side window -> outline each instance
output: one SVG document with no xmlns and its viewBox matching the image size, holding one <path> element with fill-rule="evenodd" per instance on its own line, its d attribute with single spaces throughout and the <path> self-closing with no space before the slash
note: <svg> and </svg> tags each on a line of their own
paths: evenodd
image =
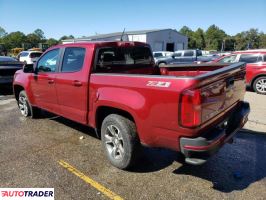
<svg viewBox="0 0 266 200">
<path fill-rule="evenodd" d="M 185 51 L 184 53 L 184 57 L 190 57 L 194 55 L 194 51 Z"/>
<path fill-rule="evenodd" d="M 197 56 L 202 56 L 202 51 L 201 50 L 197 50 L 197 52 L 196 50 Z"/>
<path fill-rule="evenodd" d="M 240 57 L 239 62 L 254 63 L 259 62 L 259 57 L 261 56 L 254 54 L 242 54 Z"/>
<path fill-rule="evenodd" d="M 161 53 L 154 53 L 154 57 L 162 57 L 164 55 Z"/>
<path fill-rule="evenodd" d="M 266 54 L 264 54 L 263 59 L 264 62 L 266 62 Z"/>
<path fill-rule="evenodd" d="M 85 48 L 73 47 L 67 47 L 65 49 L 62 66 L 62 72 L 74 72 L 79 71 L 82 69 L 84 61 L 85 53 Z"/>
<path fill-rule="evenodd" d="M 223 58 L 218 62 L 220 63 L 234 63 L 236 60 L 236 56 L 238 55 L 229 55 L 231 56 L 227 56 Z"/>
<path fill-rule="evenodd" d="M 56 72 L 57 67 L 59 59 L 59 49 L 55 49 L 48 52 L 42 57 L 40 59 L 38 62 L 37 66 L 38 72 Z"/>
<path fill-rule="evenodd" d="M 174 53 L 173 56 L 176 57 L 181 57 L 182 53 L 180 52 L 176 52 L 178 53 Z"/>
</svg>

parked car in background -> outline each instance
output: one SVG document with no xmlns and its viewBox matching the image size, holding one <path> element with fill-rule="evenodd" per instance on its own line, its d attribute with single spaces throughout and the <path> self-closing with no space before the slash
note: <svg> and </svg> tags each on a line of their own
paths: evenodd
<svg viewBox="0 0 266 200">
<path fill-rule="evenodd" d="M 168 51 L 155 51 L 157 52 L 153 52 L 153 56 L 156 63 L 158 59 L 159 58 L 165 57 L 169 57 L 175 52 Z"/>
<path fill-rule="evenodd" d="M 26 63 L 27 64 L 32 64 L 37 61 L 37 60 L 42 54 L 42 52 L 40 51 L 23 51 L 19 53 L 18 56 L 17 55 L 19 61 L 22 62 Z"/>
<path fill-rule="evenodd" d="M 238 51 L 228 55 L 224 56 L 215 60 L 214 62 L 221 63 L 221 64 L 226 63 L 246 62 L 246 83 L 248 87 L 250 87 L 256 92 L 260 94 L 266 94 L 266 49 L 260 49 L 262 50 L 256 50 Z"/>
<path fill-rule="evenodd" d="M 229 142 L 237 131 L 246 123 L 249 112 L 249 104 L 244 102 L 245 88 L 245 63 L 236 63 L 229 66 L 225 64 L 184 64 L 183 67 L 177 66 L 166 66 L 159 69 L 154 63 L 149 44 L 137 42 L 82 42 L 55 46 L 47 50 L 34 65 L 25 65 L 23 69 L 17 72 L 13 83 L 14 91 L 21 113 L 25 117 L 36 117 L 40 108 L 52 112 L 93 128 L 101 137 L 104 150 L 109 161 L 115 166 L 122 169 L 130 167 L 137 160 L 141 144 L 146 146 L 167 148 L 182 152 L 187 163 L 196 165 L 205 163 L 207 158 L 217 152 L 225 143 Z"/>
<path fill-rule="evenodd" d="M 202 51 L 200 50 L 178 50 L 180 51 L 175 51 L 171 56 L 158 58 L 156 62 L 157 66 L 161 66 L 169 64 L 177 64 L 194 63 L 200 63 L 209 62 L 216 59 L 219 56 L 210 55 L 212 56 L 202 56 Z"/>
<path fill-rule="evenodd" d="M 22 69 L 23 65 L 24 64 L 18 61 L 14 58 L 6 56 L 0 56 L 0 85 L 11 85 L 13 81 L 13 77 L 16 71 Z"/>
</svg>

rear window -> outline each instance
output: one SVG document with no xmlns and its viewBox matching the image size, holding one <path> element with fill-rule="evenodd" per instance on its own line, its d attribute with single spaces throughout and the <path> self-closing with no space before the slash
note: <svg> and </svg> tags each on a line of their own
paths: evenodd
<svg viewBox="0 0 266 200">
<path fill-rule="evenodd" d="M 20 55 L 20 57 L 25 57 L 29 55 L 29 53 L 27 52 L 22 52 Z"/>
<path fill-rule="evenodd" d="M 161 53 L 154 53 L 154 57 L 162 57 L 164 55 Z"/>
<path fill-rule="evenodd" d="M 5 56 L 0 56 L 0 62 L 13 61 L 18 61 L 14 58 Z"/>
<path fill-rule="evenodd" d="M 149 48 L 145 47 L 108 47 L 104 48 L 99 48 L 96 63 L 96 70 L 97 72 L 101 71 L 108 71 L 118 69 L 116 70 L 129 69 L 143 67 L 152 66 L 153 64 L 153 60 L 151 52 Z"/>
<path fill-rule="evenodd" d="M 30 52 L 30 57 L 33 58 L 37 58 L 41 56 L 43 54 L 39 52 L 32 52 L 31 54 Z"/>
<path fill-rule="evenodd" d="M 254 63 L 261 61 L 261 56 L 256 54 L 242 54 L 240 57 L 239 62 Z"/>
<path fill-rule="evenodd" d="M 185 57 L 193 56 L 194 55 L 194 51 L 185 51 L 184 54 Z"/>
</svg>

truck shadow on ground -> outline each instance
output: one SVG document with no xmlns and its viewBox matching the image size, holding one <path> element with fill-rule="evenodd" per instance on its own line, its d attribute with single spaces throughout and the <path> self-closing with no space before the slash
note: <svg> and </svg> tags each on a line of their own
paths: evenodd
<svg viewBox="0 0 266 200">
<path fill-rule="evenodd" d="M 143 147 L 141 157 L 136 165 L 129 170 L 132 173 L 148 173 L 158 171 L 166 168 L 175 163 L 181 166 L 173 171 L 173 175 L 178 175 L 187 176 L 188 180 L 192 180 L 196 177 L 212 182 L 214 189 L 221 192 L 228 193 L 237 190 L 243 190 L 253 183 L 259 181 L 266 186 L 266 159 L 265 155 L 266 149 L 266 132 L 264 133 L 243 129 L 236 136 L 233 144 L 227 144 L 221 149 L 219 153 L 210 158 L 209 161 L 202 165 L 198 166 L 194 166 L 186 164 L 182 155 L 181 154 L 170 150 L 157 148 L 151 148 Z M 45 117 L 51 117 L 50 119 L 56 121 L 97 139 L 98 138 L 94 129 L 88 127 L 69 120 L 62 117 L 57 117 L 49 114 Z"/>
<path fill-rule="evenodd" d="M 211 158 L 208 162 L 203 165 L 199 166 L 184 165 L 177 169 L 173 171 L 174 174 L 181 175 L 188 175 L 197 177 L 213 182 L 213 189 L 223 192 L 227 193 L 231 192 L 235 190 L 242 190 L 246 188 L 251 184 L 256 182 L 262 180 L 260 184 L 265 184 L 266 188 L 266 168 L 266 159 L 265 155 L 266 149 L 266 133 L 255 132 L 245 129 L 236 135 L 234 145 L 225 145 L 223 149 L 215 156 Z"/>
</svg>

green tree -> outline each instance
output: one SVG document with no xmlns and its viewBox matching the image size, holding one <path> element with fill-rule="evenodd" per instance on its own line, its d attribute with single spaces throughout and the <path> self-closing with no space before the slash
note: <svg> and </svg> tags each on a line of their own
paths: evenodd
<svg viewBox="0 0 266 200">
<path fill-rule="evenodd" d="M 41 40 L 44 39 L 45 39 L 44 33 L 41 29 L 37 28 L 39 29 L 36 29 L 33 33 L 38 36 Z"/>
<path fill-rule="evenodd" d="M 193 35 L 194 33 L 189 27 L 185 26 L 183 26 L 179 31 L 180 33 L 188 37 L 188 48 L 192 49 L 195 48 L 196 48 L 196 42 Z"/>
<path fill-rule="evenodd" d="M 222 46 L 222 43 L 226 36 L 227 36 L 225 32 L 215 25 L 211 25 L 207 30 L 205 34 L 206 44 L 206 49 L 211 50 L 220 50 Z"/>
<path fill-rule="evenodd" d="M 235 49 L 236 39 L 235 41 L 234 37 L 230 36 L 227 36 L 224 40 L 224 50 L 227 51 L 234 51 Z"/>
<path fill-rule="evenodd" d="M 3 29 L 0 25 L 0 38 L 1 38 L 7 35 L 7 33 L 4 28 Z"/>
<path fill-rule="evenodd" d="M 16 32 L 12 32 L 8 34 L 2 38 L 2 41 L 7 49 L 9 50 L 16 47 L 22 47 L 22 43 L 26 41 L 26 37 L 23 32 L 18 31 Z"/>
<path fill-rule="evenodd" d="M 74 39 L 74 37 L 75 36 L 71 35 L 68 36 L 65 35 L 63 36 L 59 39 L 60 43 L 62 40 L 70 39 Z"/>
<path fill-rule="evenodd" d="M 234 37 L 236 41 L 236 50 L 244 50 L 249 48 L 250 49 L 255 49 L 260 47 L 262 45 L 259 43 L 263 42 L 260 40 L 262 39 L 260 33 L 259 35 L 258 29 L 251 28 L 250 30 L 241 32 L 235 35 Z"/>
<path fill-rule="evenodd" d="M 204 32 L 204 30 L 200 28 L 198 28 L 192 35 L 192 36 L 195 41 L 195 48 L 200 49 L 204 49 L 206 46 Z"/>
<path fill-rule="evenodd" d="M 31 47 L 38 47 L 38 44 L 41 43 L 41 39 L 37 34 L 31 33 L 26 36 L 26 40 L 25 42 L 29 43 Z"/>
<path fill-rule="evenodd" d="M 53 46 L 59 43 L 59 41 L 57 41 L 57 40 L 53 38 L 49 38 L 46 42 L 49 46 Z"/>
<path fill-rule="evenodd" d="M 261 31 L 259 38 L 260 36 L 259 42 L 260 40 L 259 48 L 266 48 L 266 34 L 265 34 L 262 32 Z"/>
</svg>

